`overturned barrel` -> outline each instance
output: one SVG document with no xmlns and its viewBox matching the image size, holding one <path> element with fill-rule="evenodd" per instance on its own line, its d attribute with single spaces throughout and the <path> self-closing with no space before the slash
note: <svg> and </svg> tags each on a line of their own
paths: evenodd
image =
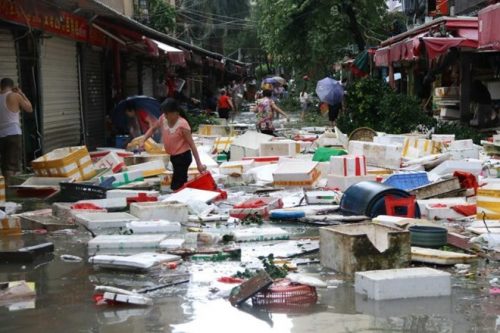
<svg viewBox="0 0 500 333">
<path fill-rule="evenodd" d="M 347 215 L 364 215 L 373 218 L 380 215 L 386 215 L 385 201 L 385 197 L 389 195 L 398 198 L 408 198 L 411 196 L 408 192 L 381 183 L 370 181 L 363 181 L 349 187 L 345 192 L 340 203 L 340 208 L 343 213 Z M 416 202 L 415 205 L 415 217 L 420 217 L 420 211 Z"/>
</svg>

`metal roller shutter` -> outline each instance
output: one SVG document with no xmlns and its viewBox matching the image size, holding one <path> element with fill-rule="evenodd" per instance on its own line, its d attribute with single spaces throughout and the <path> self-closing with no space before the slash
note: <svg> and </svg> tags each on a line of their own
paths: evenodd
<svg viewBox="0 0 500 333">
<path fill-rule="evenodd" d="M 140 94 L 139 93 L 139 83 L 138 78 L 139 80 L 137 62 L 135 58 L 132 58 L 127 61 L 127 68 L 125 76 L 126 76 L 125 81 L 125 92 L 126 96 L 131 96 Z"/>
<path fill-rule="evenodd" d="M 18 66 L 17 61 L 15 44 L 14 39 L 12 33 L 8 30 L 0 30 L 0 79 L 8 77 L 11 78 L 17 85 L 18 79 Z"/>
<path fill-rule="evenodd" d="M 154 97 L 153 80 L 153 69 L 149 66 L 144 66 L 144 68 L 142 72 L 142 94 L 147 96 Z"/>
<path fill-rule="evenodd" d="M 83 98 L 83 112 L 85 135 L 85 142 L 89 149 L 93 150 L 96 148 L 105 144 L 105 122 L 106 106 L 104 80 L 104 58 L 102 52 L 96 51 L 89 48 L 83 48 L 82 76 Z"/>
<path fill-rule="evenodd" d="M 43 126 L 43 151 L 46 153 L 54 149 L 63 147 L 79 145 L 81 140 L 81 121 L 79 84 L 76 43 L 71 41 L 55 37 L 44 39 L 41 46 L 41 53 L 40 57 L 41 67 L 42 94 Z"/>
</svg>

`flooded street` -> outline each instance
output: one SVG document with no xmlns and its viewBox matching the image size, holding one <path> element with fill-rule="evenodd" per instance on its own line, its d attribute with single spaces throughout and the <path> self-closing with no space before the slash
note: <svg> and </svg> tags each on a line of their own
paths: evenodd
<svg viewBox="0 0 500 333">
<path fill-rule="evenodd" d="M 228 301 L 222 297 L 232 287 L 215 281 L 218 277 L 226 276 L 242 269 L 239 262 L 197 263 L 184 263 L 175 270 L 144 274 L 124 273 L 102 270 L 95 270 L 86 262 L 87 256 L 86 242 L 89 238 L 84 232 L 79 231 L 74 235 L 26 236 L 22 238 L 11 238 L 9 242 L 22 242 L 26 245 L 48 241 L 54 242 L 56 248 L 54 255 L 30 265 L 1 265 L 0 280 L 25 280 L 35 282 L 37 295 L 33 309 L 17 309 L 5 306 L 0 308 L 1 332 L 104 332 L 108 333 L 133 332 L 238 332 L 242 333 L 263 332 L 497 332 L 500 328 L 500 301 L 497 296 L 488 296 L 488 282 L 483 275 L 486 269 L 490 272 L 489 277 L 498 276 L 499 266 L 480 262 L 475 279 L 454 275 L 452 297 L 385 301 L 372 301 L 355 294 L 352 282 L 338 281 L 338 277 L 321 269 L 318 264 L 302 266 L 298 270 L 321 275 L 330 287 L 326 289 L 318 289 L 319 300 L 316 306 L 305 308 L 284 308 L 256 309 L 248 305 L 240 309 L 232 307 Z M 111 285 L 132 289 L 150 288 L 159 285 L 161 280 L 187 270 L 192 275 L 190 283 L 162 289 L 149 294 L 155 299 L 152 307 L 96 305 L 92 298 L 95 285 Z M 85 258 L 82 262 L 65 262 L 59 257 L 64 254 L 69 254 Z M 243 260 L 252 247 L 258 244 L 247 244 L 243 249 Z M 2 246 L 6 246 L 8 242 L 2 242 Z"/>
</svg>

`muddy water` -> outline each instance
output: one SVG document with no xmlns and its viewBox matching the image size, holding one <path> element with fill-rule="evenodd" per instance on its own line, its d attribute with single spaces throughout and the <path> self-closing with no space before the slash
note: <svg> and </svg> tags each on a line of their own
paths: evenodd
<svg viewBox="0 0 500 333">
<path fill-rule="evenodd" d="M 5 306 L 0 307 L 0 332 L 99 332 L 105 333 L 144 332 L 228 332 L 232 333 L 297 332 L 498 332 L 500 325 L 500 299 L 488 295 L 487 279 L 480 276 L 475 280 L 455 276 L 453 280 L 453 293 L 452 297 L 376 302 L 364 299 L 355 294 L 350 282 L 341 282 L 337 276 L 323 272 L 318 265 L 304 266 L 301 270 L 322 275 L 332 287 L 320 291 L 318 305 L 309 308 L 271 309 L 255 309 L 250 306 L 240 309 L 233 308 L 223 297 L 229 292 L 230 287 L 216 282 L 216 278 L 242 270 L 240 263 L 199 263 L 185 264 L 174 271 L 146 274 L 129 274 L 95 270 L 83 261 L 79 263 L 62 262 L 59 255 L 70 254 L 87 259 L 85 242 L 89 238 L 80 232 L 75 235 L 51 236 L 25 236 L 9 242 L 2 241 L 1 247 L 23 245 L 52 240 L 56 246 L 55 255 L 26 266 L 16 265 L 0 265 L 0 280 L 20 280 L 35 281 L 37 295 L 34 309 L 15 310 Z M 155 301 L 154 306 L 146 308 L 126 306 L 96 306 L 92 299 L 94 285 L 106 284 L 135 289 L 158 285 L 160 280 L 170 275 L 181 273 L 185 270 L 191 274 L 191 283 L 164 289 L 151 294 Z M 479 274 L 485 274 L 485 268 L 489 270 L 489 278 L 498 273 L 498 267 L 481 264 L 478 270 Z"/>
</svg>

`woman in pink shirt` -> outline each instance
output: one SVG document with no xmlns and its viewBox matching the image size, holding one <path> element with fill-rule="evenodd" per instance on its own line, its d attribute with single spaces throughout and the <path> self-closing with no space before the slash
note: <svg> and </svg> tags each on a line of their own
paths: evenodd
<svg viewBox="0 0 500 333">
<path fill-rule="evenodd" d="M 144 142 L 151 137 L 156 130 L 160 129 L 162 134 L 162 138 L 166 153 L 170 155 L 170 160 L 173 167 L 173 173 L 171 189 L 175 191 L 182 187 L 188 181 L 188 169 L 192 162 L 192 155 L 193 155 L 200 173 L 206 171 L 206 166 L 201 163 L 197 148 L 193 140 L 190 127 L 186 119 L 180 116 L 181 109 L 177 101 L 171 98 L 167 98 L 161 105 L 161 109 L 163 114 L 157 122 L 147 132 L 144 137 Z"/>
</svg>

